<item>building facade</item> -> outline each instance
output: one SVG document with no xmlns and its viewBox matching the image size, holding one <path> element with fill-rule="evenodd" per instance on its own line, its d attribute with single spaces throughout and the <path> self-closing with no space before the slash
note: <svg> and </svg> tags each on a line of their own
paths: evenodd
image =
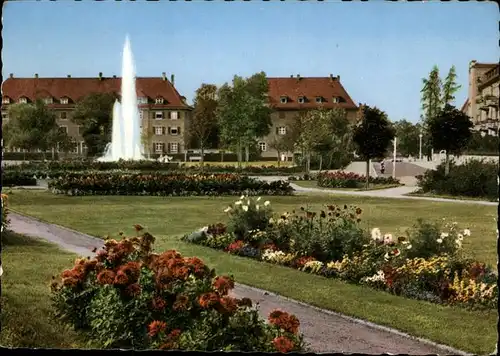
<svg viewBox="0 0 500 356">
<path fill-rule="evenodd" d="M 462 107 L 462 112 L 466 113 L 471 119 L 474 125 L 474 130 L 482 132 L 491 135 L 498 135 L 499 125 L 499 100 L 500 64 L 495 64 L 479 63 L 473 59 L 469 66 L 469 77 L 468 98 Z"/>
<path fill-rule="evenodd" d="M 300 75 L 287 77 L 274 77 L 267 78 L 269 87 L 268 96 L 269 104 L 272 109 L 271 119 L 273 124 L 270 134 L 259 141 L 259 147 L 262 153 L 262 157 L 276 157 L 277 153 L 270 145 L 277 135 L 287 135 L 287 127 L 291 125 L 294 119 L 303 111 L 317 109 L 321 107 L 328 109 L 338 108 L 345 109 L 349 119 L 354 121 L 357 118 L 358 108 L 342 85 L 339 76 L 334 77 L 331 73 L 329 77 L 301 77 Z"/>
<path fill-rule="evenodd" d="M 78 125 L 71 121 L 71 117 L 77 102 L 88 94 L 95 93 L 114 93 L 118 96 L 121 91 L 121 78 L 114 77 L 104 77 L 101 72 L 97 78 L 74 78 L 69 75 L 65 78 L 39 78 L 37 74 L 32 78 L 16 78 L 11 74 L 2 85 L 2 122 L 9 121 L 8 112 L 9 106 L 15 103 L 31 103 L 38 99 L 44 100 L 48 107 L 55 111 L 59 126 L 67 132 L 75 141 L 75 146 L 70 155 L 75 156 L 86 155 L 86 148 Z M 150 152 L 158 155 L 183 153 L 186 149 L 186 132 L 185 128 L 189 122 L 192 109 L 186 102 L 186 98 L 179 94 L 174 85 L 174 75 L 168 80 L 164 72 L 161 77 L 136 77 L 136 89 L 143 132 L 149 132 Z M 20 151 L 14 148 L 6 148 L 6 152 L 10 149 Z"/>
</svg>

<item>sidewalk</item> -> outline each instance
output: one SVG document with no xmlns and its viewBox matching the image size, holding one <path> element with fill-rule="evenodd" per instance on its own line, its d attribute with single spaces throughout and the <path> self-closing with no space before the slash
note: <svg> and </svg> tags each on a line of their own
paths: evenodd
<svg viewBox="0 0 500 356">
<path fill-rule="evenodd" d="M 258 304 L 260 314 L 265 319 L 273 309 L 282 309 L 296 315 L 301 323 L 300 330 L 304 335 L 313 352 L 330 352 L 376 354 L 386 353 L 399 354 L 451 354 L 466 355 L 466 353 L 444 346 L 438 345 L 429 341 L 415 338 L 395 330 L 348 317 L 285 298 L 266 291 L 243 285 L 237 284 L 232 294 L 237 297 L 248 297 Z M 42 238 L 56 244 L 65 249 L 83 256 L 92 256 L 93 247 L 101 248 L 103 241 L 94 237 L 63 227 L 43 222 L 36 219 L 11 212 L 9 216 L 11 221 L 11 229 L 16 232 L 37 238 Z M 4 273 L 8 273 L 8 266 L 5 266 Z"/>
</svg>

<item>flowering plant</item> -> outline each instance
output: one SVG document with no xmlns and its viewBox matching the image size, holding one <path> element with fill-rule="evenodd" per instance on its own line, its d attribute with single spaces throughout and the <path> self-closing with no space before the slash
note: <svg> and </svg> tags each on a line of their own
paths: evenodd
<svg viewBox="0 0 500 356">
<path fill-rule="evenodd" d="M 317 178 L 318 186 L 322 187 L 337 188 L 361 188 L 366 181 L 366 177 L 355 173 L 342 171 L 337 171 L 335 172 L 327 172 L 318 174 Z M 369 177 L 369 183 L 376 184 L 400 184 L 399 180 L 395 179 L 391 177 Z"/>
<path fill-rule="evenodd" d="M 302 336 L 298 334 L 299 321 L 294 316 L 287 316 L 273 325 L 268 325 L 258 318 L 258 313 L 248 298 L 238 299 L 230 296 L 230 292 L 234 287 L 234 279 L 229 276 L 218 276 L 197 257 L 187 258 L 172 250 L 157 254 L 152 252 L 154 237 L 137 225 L 138 236 L 120 240 L 107 240 L 103 249 L 99 251 L 93 259 L 77 259 L 73 268 L 63 271 L 59 280 L 55 278 L 51 286 L 54 306 L 58 316 L 64 321 L 89 334 L 102 347 L 145 349 L 149 348 L 209 351 L 225 350 L 254 351 L 301 351 L 305 348 Z"/>
</svg>

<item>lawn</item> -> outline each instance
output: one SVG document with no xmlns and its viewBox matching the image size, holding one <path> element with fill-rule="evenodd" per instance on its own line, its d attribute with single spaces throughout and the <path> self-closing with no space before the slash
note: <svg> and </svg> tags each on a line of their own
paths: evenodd
<svg viewBox="0 0 500 356">
<path fill-rule="evenodd" d="M 317 185 L 317 181 L 313 180 L 308 180 L 310 181 L 291 181 L 291 183 L 293 183 L 299 186 L 307 188 L 314 188 L 330 190 L 335 191 L 335 190 L 350 191 L 366 191 L 365 187 L 361 188 L 336 188 L 320 187 Z M 400 185 L 394 184 L 369 184 L 369 186 L 368 190 L 376 190 L 387 189 L 397 187 L 401 186 Z"/>
<path fill-rule="evenodd" d="M 481 201 L 498 201 L 498 199 L 492 200 L 494 199 L 488 199 L 485 197 L 476 197 L 464 196 L 444 195 L 429 193 L 413 192 L 406 195 L 411 196 L 424 197 L 441 198 L 459 200 Z"/>
<path fill-rule="evenodd" d="M 2 263 L 4 272 L 2 276 L 1 317 L 0 317 L 2 328 L 0 335 L 0 345 L 5 347 L 50 348 L 77 348 L 85 346 L 83 339 L 73 331 L 63 326 L 60 322 L 53 319 L 50 301 L 49 287 L 52 275 L 70 266 L 77 256 L 61 250 L 52 244 L 11 233 L 2 233 Z"/>
<path fill-rule="evenodd" d="M 176 249 L 186 255 L 200 257 L 220 273 L 232 273 L 239 282 L 268 290 L 321 307 L 357 317 L 404 331 L 416 336 L 423 337 L 461 349 L 480 354 L 490 352 L 497 337 L 496 327 L 497 311 L 467 311 L 462 309 L 445 307 L 421 301 L 412 300 L 326 278 L 227 254 L 200 246 L 188 244 L 178 240 L 178 236 L 210 223 L 227 220 L 222 210 L 235 198 L 176 198 L 109 196 L 93 197 L 66 197 L 43 192 L 16 191 L 9 196 L 10 208 L 27 214 L 97 236 L 116 233 L 121 230 L 132 234 L 132 225 L 139 222 L 157 237 L 156 249 Z M 347 204 L 359 204 L 364 210 L 364 223 L 366 227 L 380 227 L 383 232 L 401 233 L 413 224 L 417 217 L 439 219 L 443 217 L 450 221 L 458 221 L 461 226 L 470 228 L 474 234 L 463 244 L 475 257 L 491 264 L 496 261 L 496 241 L 494 219 L 496 215 L 495 207 L 411 200 L 350 197 L 342 196 L 304 195 L 292 197 L 270 197 L 272 206 L 279 212 L 308 205 L 318 207 L 326 203 Z"/>
</svg>

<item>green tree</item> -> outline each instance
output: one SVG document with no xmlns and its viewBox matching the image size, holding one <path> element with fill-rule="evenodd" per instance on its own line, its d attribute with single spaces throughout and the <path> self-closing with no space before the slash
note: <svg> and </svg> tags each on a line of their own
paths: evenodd
<svg viewBox="0 0 500 356">
<path fill-rule="evenodd" d="M 154 135 L 155 135 L 154 131 L 153 126 L 148 123 L 147 126 L 143 127 L 143 129 L 141 133 L 141 142 L 148 159 L 150 159 L 151 155 L 152 148 Z"/>
<path fill-rule="evenodd" d="M 394 123 L 395 135 L 398 141 L 398 150 L 400 154 L 406 157 L 411 156 L 415 157 L 419 155 L 420 149 L 420 140 L 419 136 L 422 132 L 421 123 L 413 124 L 408 121 L 403 119 Z"/>
<path fill-rule="evenodd" d="M 107 144 L 111 141 L 112 117 L 113 104 L 117 98 L 116 94 L 112 93 L 93 93 L 88 95 L 81 100 L 77 102 L 73 116 L 71 120 L 81 126 L 82 132 L 82 136 L 88 148 L 88 155 L 92 157 L 99 156 L 103 154 Z"/>
<path fill-rule="evenodd" d="M 472 137 L 471 129 L 473 125 L 469 117 L 464 113 L 452 106 L 453 105 L 446 104 L 444 108 L 438 114 L 434 119 L 429 122 L 429 130 L 432 144 L 437 150 L 446 150 L 445 163 L 445 175 L 449 175 L 449 154 L 460 156 L 469 143 Z"/>
<path fill-rule="evenodd" d="M 204 151 L 210 139 L 217 127 L 217 119 L 216 112 L 218 103 L 217 100 L 217 86 L 210 84 L 203 84 L 197 89 L 194 101 L 194 110 L 191 122 L 188 127 L 188 140 L 196 142 L 201 151 L 201 165 L 203 170 L 204 162 Z"/>
<path fill-rule="evenodd" d="M 439 68 L 435 65 L 429 74 L 428 78 L 422 78 L 423 87 L 421 91 L 422 95 L 421 100 L 423 116 L 421 117 L 422 123 L 425 146 L 428 156 L 432 148 L 430 140 L 430 134 L 428 128 L 428 123 L 438 114 L 442 107 L 442 82 L 439 75 Z"/>
<path fill-rule="evenodd" d="M 32 104 L 15 104 L 9 107 L 9 114 L 10 120 L 3 125 L 3 137 L 6 146 L 20 148 L 32 152 L 36 150 L 40 150 L 45 158 L 46 152 L 50 150 L 54 150 L 59 146 L 60 150 L 66 151 L 71 147 L 72 141 L 65 131 L 61 130 L 57 122 L 55 113 L 46 106 L 43 101 L 39 100 Z"/>
<path fill-rule="evenodd" d="M 278 167 L 280 166 L 281 158 L 281 154 L 287 152 L 289 148 L 289 140 L 287 136 L 286 135 L 282 135 L 274 134 L 272 138 L 269 142 L 268 147 L 277 151 L 277 161 Z"/>
<path fill-rule="evenodd" d="M 226 83 L 218 90 L 218 98 L 217 115 L 221 141 L 223 146 L 228 147 L 234 147 L 236 151 L 238 159 L 238 167 L 241 167 L 241 163 L 243 159 L 243 149 L 245 149 L 247 162 L 249 156 L 250 146 L 255 144 L 256 139 L 263 137 L 269 133 L 272 125 L 270 117 L 270 109 L 267 104 L 267 98 L 268 86 L 265 73 L 261 72 L 254 75 L 247 79 L 237 76 L 234 77 L 231 86 Z"/>
<path fill-rule="evenodd" d="M 371 159 L 382 158 L 385 154 L 391 142 L 395 136 L 395 131 L 388 119 L 386 113 L 375 107 L 364 106 L 362 109 L 363 111 L 362 119 L 358 124 L 354 130 L 353 139 L 358 149 L 358 152 L 362 158 L 366 161 L 366 189 L 368 189 L 369 183 L 369 164 Z"/>
<path fill-rule="evenodd" d="M 442 98 L 441 102 L 444 104 L 452 104 L 452 103 L 455 99 L 455 94 L 461 87 L 461 86 L 457 84 L 456 79 L 457 79 L 456 70 L 455 66 L 453 65 L 450 69 L 444 83 L 442 90 Z"/>
</svg>

